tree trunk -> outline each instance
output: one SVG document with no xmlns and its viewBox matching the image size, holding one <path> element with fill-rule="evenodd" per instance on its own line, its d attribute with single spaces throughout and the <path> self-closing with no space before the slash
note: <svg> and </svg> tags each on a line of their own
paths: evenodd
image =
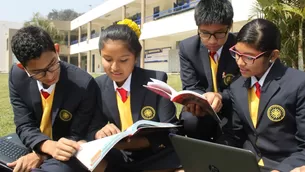
<svg viewBox="0 0 305 172">
<path fill-rule="evenodd" d="M 303 53 L 303 47 L 302 49 L 303 45 L 303 22 L 301 19 L 299 27 L 298 46 L 298 68 L 299 70 L 304 71 Z"/>
</svg>

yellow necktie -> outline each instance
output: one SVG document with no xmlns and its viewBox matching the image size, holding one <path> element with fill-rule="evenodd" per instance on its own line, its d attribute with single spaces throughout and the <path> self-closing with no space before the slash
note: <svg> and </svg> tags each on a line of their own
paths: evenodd
<svg viewBox="0 0 305 172">
<path fill-rule="evenodd" d="M 218 65 L 218 61 L 219 60 L 215 61 L 214 57 L 216 53 L 217 52 L 210 52 L 210 63 L 212 75 L 213 85 L 214 92 L 218 92 L 217 83 L 217 75 Z"/>
<path fill-rule="evenodd" d="M 43 113 L 40 125 L 40 128 L 41 132 L 52 139 L 52 112 L 51 114 L 53 100 L 54 94 L 55 87 L 50 95 L 48 95 L 43 92 L 41 93 L 42 105 L 43 109 Z"/>
<path fill-rule="evenodd" d="M 260 86 L 258 82 L 255 84 L 255 88 L 253 87 L 248 91 L 250 91 L 249 94 L 249 106 L 251 119 L 253 123 L 254 128 L 256 128 L 257 122 L 257 118 L 259 106 L 260 96 Z"/>
<path fill-rule="evenodd" d="M 255 129 L 257 126 L 257 118 L 259 106 L 260 97 L 261 89 L 260 85 L 257 81 L 255 84 L 255 89 L 253 86 L 251 89 L 250 88 L 248 93 L 249 97 L 249 107 L 251 119 L 254 127 Z M 257 165 L 264 166 L 264 164 L 263 159 L 260 159 Z"/>
</svg>

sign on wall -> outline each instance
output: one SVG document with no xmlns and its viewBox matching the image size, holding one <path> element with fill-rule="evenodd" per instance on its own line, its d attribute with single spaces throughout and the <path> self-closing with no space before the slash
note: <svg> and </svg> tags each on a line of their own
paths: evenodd
<svg viewBox="0 0 305 172">
<path fill-rule="evenodd" d="M 148 63 L 163 62 L 168 62 L 169 56 L 169 50 L 171 50 L 171 47 L 165 47 L 163 48 L 159 48 L 147 50 L 145 50 L 145 54 L 144 63 Z"/>
</svg>

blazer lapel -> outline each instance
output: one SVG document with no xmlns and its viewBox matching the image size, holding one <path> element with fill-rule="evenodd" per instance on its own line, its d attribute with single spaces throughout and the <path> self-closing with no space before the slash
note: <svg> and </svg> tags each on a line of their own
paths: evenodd
<svg viewBox="0 0 305 172">
<path fill-rule="evenodd" d="M 106 82 L 106 87 L 102 93 L 104 95 L 103 98 L 107 98 L 107 100 L 103 100 L 108 108 L 110 114 L 118 128 L 121 128 L 120 116 L 119 112 L 118 107 L 116 96 L 116 90 L 115 92 L 113 82 L 109 77 Z"/>
<path fill-rule="evenodd" d="M 62 64 L 61 64 L 59 81 L 56 83 L 54 95 L 52 106 L 52 124 L 53 124 L 57 116 L 59 110 L 62 104 L 63 98 L 64 96 L 65 98 L 65 89 L 69 89 L 69 85 L 66 83 L 67 77 L 67 71 L 64 65 Z"/>
<path fill-rule="evenodd" d="M 209 86 L 207 86 L 211 89 L 210 91 L 214 90 L 213 89 L 213 85 L 212 74 L 210 64 L 210 59 L 209 57 L 207 48 L 205 48 L 205 47 L 201 45 L 201 42 L 200 44 L 200 49 L 199 56 L 203 66 Z M 209 91 L 208 89 L 207 91 Z"/>
<path fill-rule="evenodd" d="M 37 118 L 40 123 L 42 116 L 42 105 L 40 91 L 38 89 L 37 81 L 33 79 L 32 78 L 30 85 L 30 94 L 32 98 L 32 104 Z"/>
<path fill-rule="evenodd" d="M 261 90 L 261 94 L 259 106 L 258 115 L 258 120 L 257 127 L 259 124 L 260 120 L 263 115 L 263 113 L 270 100 L 280 88 L 279 84 L 277 82 L 278 78 L 279 80 L 283 74 L 284 70 L 285 72 L 285 67 L 281 64 L 279 60 L 277 60 L 270 70 L 264 82 L 263 86 Z"/>
<path fill-rule="evenodd" d="M 228 62 L 228 58 L 230 57 L 228 53 L 228 51 L 223 51 L 227 48 L 225 47 L 223 47 L 220 59 L 219 58 L 219 62 L 217 72 L 217 76 L 216 80 L 218 81 L 217 83 L 222 83 L 220 82 L 223 78 L 223 73 L 225 70 L 226 65 Z M 220 86 L 219 84 L 218 84 L 217 87 L 218 85 L 218 90 Z"/>
<path fill-rule="evenodd" d="M 236 98 L 241 104 L 240 108 L 241 106 L 243 113 L 244 115 L 245 113 L 245 117 L 249 125 L 252 129 L 253 130 L 254 130 L 254 126 L 250 115 L 249 107 L 248 90 L 250 87 L 251 82 L 251 78 L 247 78 L 247 80 L 246 78 L 243 86 L 238 95 L 240 96 Z"/>
<path fill-rule="evenodd" d="M 142 82 L 147 80 L 146 79 L 142 77 L 141 72 L 137 67 L 135 67 L 132 75 L 130 89 L 131 87 L 131 93 L 130 91 L 131 99 L 131 109 L 132 113 L 133 121 L 138 121 L 142 105 L 144 100 L 145 94 L 147 90 L 143 86 L 144 84 L 148 84 L 146 83 Z"/>
</svg>

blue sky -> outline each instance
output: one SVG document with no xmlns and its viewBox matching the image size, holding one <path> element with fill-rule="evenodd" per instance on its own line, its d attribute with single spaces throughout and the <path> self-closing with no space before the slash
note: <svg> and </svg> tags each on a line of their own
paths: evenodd
<svg viewBox="0 0 305 172">
<path fill-rule="evenodd" d="M 85 12 L 89 10 L 90 10 L 90 6 L 91 4 L 91 8 L 95 7 L 103 2 L 103 0 L 48 0 L 2 0 L 0 7 L 0 21 L 25 22 L 24 21 L 30 20 L 30 19 L 33 15 L 33 13 L 38 12 L 46 16 L 53 9 L 58 9 L 56 10 L 65 9 L 72 9 L 76 11 L 77 12 Z"/>
</svg>

